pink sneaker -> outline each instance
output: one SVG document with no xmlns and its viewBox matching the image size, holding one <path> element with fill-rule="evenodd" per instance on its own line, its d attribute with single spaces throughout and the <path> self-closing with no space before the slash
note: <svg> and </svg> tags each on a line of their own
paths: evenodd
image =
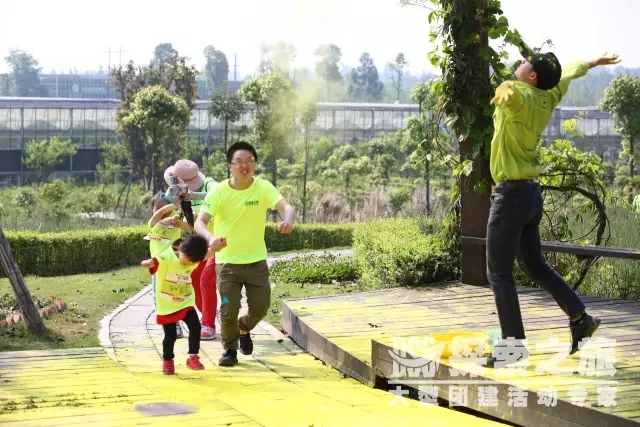
<svg viewBox="0 0 640 427">
<path fill-rule="evenodd" d="M 216 332 L 214 328 L 207 326 L 203 326 L 201 330 L 201 339 L 204 340 L 212 340 L 215 338 L 215 334 Z"/>
<path fill-rule="evenodd" d="M 163 360 L 163 364 L 162 371 L 163 369 L 163 374 L 168 375 L 173 375 L 175 372 L 174 360 Z"/>
<path fill-rule="evenodd" d="M 190 355 L 186 363 L 187 368 L 194 370 L 203 370 L 204 368 L 203 364 L 201 363 L 198 355 Z"/>
</svg>

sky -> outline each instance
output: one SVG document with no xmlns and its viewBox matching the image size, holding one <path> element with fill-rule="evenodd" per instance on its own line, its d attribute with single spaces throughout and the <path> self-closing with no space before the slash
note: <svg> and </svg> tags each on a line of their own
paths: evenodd
<svg viewBox="0 0 640 427">
<path fill-rule="evenodd" d="M 260 60 L 260 46 L 282 40 L 295 45 L 297 51 L 296 66 L 313 68 L 315 62 L 313 51 L 318 44 L 333 43 L 341 48 L 344 65 L 355 66 L 362 52 L 369 52 L 380 72 L 399 52 L 403 52 L 412 73 L 435 72 L 427 60 L 427 53 L 434 47 L 429 42 L 428 10 L 415 7 L 401 7 L 398 0 L 180 0 L 109 0 L 102 2 L 87 0 L 23 0 L 3 2 L 0 32 L 0 51 L 3 59 L 12 48 L 30 51 L 39 62 L 45 73 L 76 68 L 79 72 L 92 71 L 132 60 L 138 63 L 146 63 L 151 59 L 155 45 L 168 41 L 200 69 L 204 64 L 203 48 L 210 44 L 227 54 L 232 74 L 235 53 L 240 77 L 254 72 Z M 529 45 L 536 46 L 551 38 L 555 45 L 550 49 L 565 63 L 580 59 L 590 59 L 606 52 L 619 53 L 625 67 L 640 67 L 640 50 L 635 46 L 640 35 L 637 19 L 640 14 L 640 0 L 502 0 L 502 7 L 513 28 L 517 28 Z M 5 62 L 0 60 L 0 74 L 9 71 Z"/>
</svg>

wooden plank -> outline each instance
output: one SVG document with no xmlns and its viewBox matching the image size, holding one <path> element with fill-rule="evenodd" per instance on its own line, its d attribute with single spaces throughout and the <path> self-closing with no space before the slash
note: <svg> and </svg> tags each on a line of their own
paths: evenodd
<svg viewBox="0 0 640 427">
<path fill-rule="evenodd" d="M 629 248 L 623 248 L 588 245 L 583 245 L 543 241 L 542 240 L 541 245 L 542 250 L 548 252 L 565 253 L 577 255 L 614 258 L 634 260 L 640 260 L 640 250 Z M 486 238 L 460 236 L 461 242 L 473 245 L 486 245 Z"/>
<path fill-rule="evenodd" d="M 376 370 L 376 361 L 372 341 L 389 346 L 393 337 L 420 336 L 439 331 L 465 330 L 479 332 L 499 328 L 492 292 L 488 287 L 460 286 L 397 290 L 371 295 L 351 294 L 334 303 L 334 297 L 314 298 L 312 305 L 303 299 L 283 302 L 283 327 L 297 343 L 347 375 L 352 376 L 369 385 L 382 386 L 384 380 Z M 633 415 L 640 417 L 640 341 L 639 327 L 640 302 L 610 300 L 605 298 L 587 297 L 585 301 L 590 311 L 602 318 L 603 322 L 597 336 L 616 340 L 616 362 L 619 400 L 617 406 L 612 408 L 595 408 L 596 398 L 587 398 L 589 409 L 602 415 L 585 415 L 566 401 L 555 408 L 538 408 L 538 414 L 527 414 L 529 425 L 596 426 L 599 419 L 605 425 L 638 425 Z M 548 297 L 544 291 L 530 289 L 520 294 L 521 307 L 531 347 L 551 337 L 559 337 L 560 345 L 569 348 L 568 320 L 552 298 Z M 552 382 L 561 394 L 585 383 L 579 375 L 558 377 L 545 372 L 535 372 L 532 367 L 528 374 L 531 380 Z M 532 352 L 529 361 L 534 365 L 558 353 L 552 349 L 542 350 L 530 348 Z M 568 358 L 561 366 L 571 367 L 573 373 L 578 372 L 581 354 L 586 354 L 586 349 Z M 518 412 L 519 408 L 510 407 L 504 403 L 494 411 L 483 411 L 490 415 Z M 527 384 L 524 379 L 507 380 L 506 384 Z M 366 368 L 360 372 L 353 366 L 361 366 L 354 359 L 364 362 Z M 596 387 L 591 385 L 587 388 L 595 394 Z M 464 295 L 467 289 L 471 290 L 470 295 Z M 309 345 L 309 337 L 314 338 Z M 616 415 L 624 412 L 624 417 Z"/>
</svg>

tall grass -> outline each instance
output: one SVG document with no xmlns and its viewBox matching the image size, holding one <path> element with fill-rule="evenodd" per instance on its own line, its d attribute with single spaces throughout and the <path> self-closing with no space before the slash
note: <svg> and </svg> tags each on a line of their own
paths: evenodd
<svg viewBox="0 0 640 427">
<path fill-rule="evenodd" d="M 601 258 L 590 270 L 579 290 L 581 294 L 592 295 L 610 298 L 623 299 L 640 299 L 640 262 L 633 260 L 609 258 Z M 607 213 L 610 221 L 611 231 L 611 238 L 607 245 L 611 247 L 627 248 L 640 250 L 640 217 L 628 209 L 622 207 L 614 206 L 607 209 Z"/>
</svg>

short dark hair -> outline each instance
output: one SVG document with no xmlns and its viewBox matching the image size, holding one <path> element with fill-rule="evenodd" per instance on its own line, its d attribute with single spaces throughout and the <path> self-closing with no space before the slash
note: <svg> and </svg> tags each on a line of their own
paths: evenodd
<svg viewBox="0 0 640 427">
<path fill-rule="evenodd" d="M 197 234 L 191 234 L 184 239 L 180 244 L 179 251 L 183 253 L 190 261 L 195 262 L 201 262 L 205 257 L 208 251 L 208 244 L 207 240 L 203 237 Z"/>
<path fill-rule="evenodd" d="M 246 150 L 251 152 L 256 162 L 258 162 L 258 156 L 256 151 L 254 147 L 249 143 L 245 141 L 238 141 L 230 146 L 227 152 L 227 163 L 231 163 L 233 156 L 236 151 L 242 150 Z"/>
</svg>

